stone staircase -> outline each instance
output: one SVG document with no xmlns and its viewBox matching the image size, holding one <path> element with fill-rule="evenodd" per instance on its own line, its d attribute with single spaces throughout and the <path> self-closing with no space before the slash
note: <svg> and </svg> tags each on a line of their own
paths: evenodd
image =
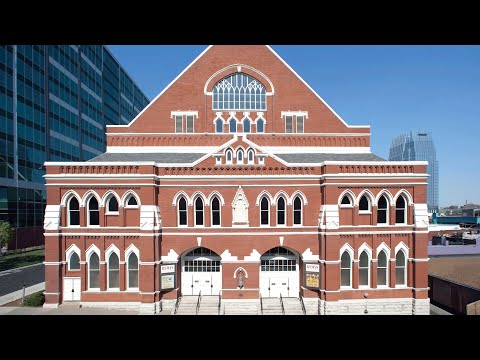
<svg viewBox="0 0 480 360">
<path fill-rule="evenodd" d="M 319 299 L 317 298 L 303 298 L 306 311 L 306 315 L 319 315 Z"/>
<path fill-rule="evenodd" d="M 224 309 L 223 314 L 226 315 L 258 315 L 260 306 L 259 301 L 251 302 L 253 301 L 247 301 L 231 302 L 223 301 L 223 305 Z"/>
<path fill-rule="evenodd" d="M 198 313 L 198 315 L 218 315 L 219 313 L 219 297 L 217 296 L 202 296 L 201 298 L 200 305 Z"/>
<path fill-rule="evenodd" d="M 283 315 L 281 303 L 279 298 L 262 298 L 263 310 L 263 315 Z"/>
<path fill-rule="evenodd" d="M 176 315 L 196 315 L 196 309 L 198 298 L 197 296 L 183 296 L 180 300 L 180 302 L 177 310 L 175 314 Z"/>
<path fill-rule="evenodd" d="M 284 309 L 285 311 L 285 315 L 304 315 L 301 303 L 299 298 L 283 298 Z"/>
</svg>

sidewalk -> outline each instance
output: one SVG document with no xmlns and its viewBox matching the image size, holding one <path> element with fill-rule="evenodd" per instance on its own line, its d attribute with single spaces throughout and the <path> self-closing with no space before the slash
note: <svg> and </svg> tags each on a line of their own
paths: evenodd
<svg viewBox="0 0 480 360">
<path fill-rule="evenodd" d="M 56 309 L 37 307 L 0 307 L 0 315 L 139 315 L 139 311 L 128 311 L 93 308 L 63 308 L 61 307 Z"/>
<path fill-rule="evenodd" d="M 3 305 L 16 300 L 22 298 L 23 290 L 23 289 L 8 294 L 0 297 L 0 307 Z M 43 282 L 38 284 L 28 287 L 25 288 L 25 296 L 41 291 L 45 289 L 45 282 Z"/>
</svg>

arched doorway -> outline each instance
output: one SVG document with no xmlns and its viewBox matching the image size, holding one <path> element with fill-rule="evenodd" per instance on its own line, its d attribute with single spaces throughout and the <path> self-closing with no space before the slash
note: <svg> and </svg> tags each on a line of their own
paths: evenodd
<svg viewBox="0 0 480 360">
<path fill-rule="evenodd" d="M 261 256 L 260 275 L 260 292 L 262 297 L 279 297 L 281 293 L 283 297 L 299 297 L 299 256 L 284 247 L 274 247 Z"/>
<path fill-rule="evenodd" d="M 182 295 L 198 295 L 201 291 L 201 295 L 219 295 L 222 287 L 221 262 L 221 257 L 217 254 L 209 249 L 203 247 L 199 247 L 188 252 L 182 256 Z"/>
</svg>

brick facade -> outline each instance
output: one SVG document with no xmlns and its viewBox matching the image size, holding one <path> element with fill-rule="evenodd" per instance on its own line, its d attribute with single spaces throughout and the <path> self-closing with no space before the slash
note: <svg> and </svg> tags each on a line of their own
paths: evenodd
<svg viewBox="0 0 480 360">
<path fill-rule="evenodd" d="M 415 302 L 428 301 L 427 276 L 426 162 L 388 162 L 370 153 L 370 128 L 366 126 L 349 126 L 268 46 L 211 46 L 203 53 L 171 84 L 127 126 L 108 126 L 107 131 L 107 152 L 86 163 L 47 163 L 47 205 L 45 221 L 46 251 L 46 304 L 53 307 L 65 301 L 65 278 L 77 278 L 80 283 L 80 302 L 87 304 L 103 303 L 112 306 L 137 306 L 154 312 L 161 301 L 170 301 L 191 291 L 181 281 L 191 281 L 194 293 L 196 279 L 207 279 L 201 270 L 186 274 L 184 256 L 200 247 L 216 253 L 220 259 L 220 275 L 212 275 L 211 291 L 225 299 L 256 299 L 270 295 L 269 274 L 260 267 L 268 251 L 277 247 L 288 249 L 290 256 L 272 256 L 272 261 L 288 258 L 294 262 L 297 270 L 288 273 L 288 287 L 277 289 L 283 295 L 317 299 L 321 313 L 354 313 L 364 304 L 366 292 L 376 313 L 425 313 Z M 266 91 L 266 109 L 261 111 L 245 109 L 213 109 L 212 92 L 219 82 L 234 74 L 246 74 L 260 83 Z M 306 264 L 320 264 L 319 288 L 306 287 L 304 269 Z M 128 260 L 133 248 L 138 256 L 138 287 L 128 287 Z M 161 265 L 173 264 L 175 269 L 175 285 L 173 289 L 161 289 Z M 118 287 L 109 288 L 109 260 L 105 257 L 113 252 L 119 254 L 118 277 Z M 377 256 L 381 250 L 387 252 L 387 286 L 378 286 Z M 99 257 L 98 288 L 89 286 L 89 257 L 94 251 Z M 350 253 L 350 286 L 341 286 L 341 257 L 344 250 Z M 368 286 L 361 285 L 359 279 L 359 249 L 368 253 Z M 405 284 L 396 284 L 396 257 L 400 250 L 405 256 Z M 79 204 L 79 224 L 72 226 L 69 219 L 71 198 L 76 198 Z M 382 195 L 387 199 L 386 224 L 380 224 L 377 206 Z M 79 254 L 79 270 L 69 270 L 69 258 L 73 248 Z M 90 211 L 92 196 L 98 204 L 98 227 L 88 223 L 97 214 Z M 186 224 L 182 226 L 180 218 L 180 198 L 186 202 Z M 261 224 L 262 199 L 267 201 L 268 223 Z M 280 197 L 284 202 L 284 224 L 277 221 Z M 193 133 L 185 133 L 187 116 L 193 116 Z M 182 113 L 182 133 L 176 133 L 175 117 Z M 286 116 L 293 116 L 292 133 L 286 133 Z M 118 211 L 108 211 L 112 196 L 117 200 Z M 398 212 L 404 202 L 404 221 L 397 223 Z M 251 120 L 250 133 L 244 130 L 243 118 Z M 218 118 L 222 120 L 221 133 L 216 132 L 215 122 Z M 236 122 L 236 133 L 229 132 L 232 117 Z M 364 194 L 367 200 L 368 210 L 361 209 Z M 214 224 L 214 214 L 220 212 L 220 224 Z M 259 121 L 264 121 L 264 132 L 259 132 Z M 345 195 L 349 197 L 350 204 L 341 204 Z M 238 150 L 243 151 L 243 159 L 238 161 Z M 198 261 L 213 260 L 200 255 Z M 213 202 L 216 196 L 219 204 L 218 211 Z M 274 273 L 284 280 L 280 269 Z M 238 277 L 241 272 L 243 281 L 240 287 Z M 292 295 L 290 288 L 299 290 Z"/>
</svg>

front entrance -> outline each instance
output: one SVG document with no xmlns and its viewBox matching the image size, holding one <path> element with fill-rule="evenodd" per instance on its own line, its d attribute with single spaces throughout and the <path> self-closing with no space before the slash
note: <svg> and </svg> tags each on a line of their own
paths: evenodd
<svg viewBox="0 0 480 360">
<path fill-rule="evenodd" d="M 299 297 L 299 279 L 298 256 L 288 249 L 281 247 L 276 247 L 263 254 L 261 258 L 260 275 L 260 292 L 262 297 L 292 297 Z"/>
<path fill-rule="evenodd" d="M 219 295 L 222 287 L 221 262 L 221 258 L 214 252 L 205 248 L 198 248 L 191 251 L 182 257 L 182 295 L 197 295 L 201 293 L 201 295 Z"/>
<path fill-rule="evenodd" d="M 81 278 L 66 277 L 64 278 L 63 289 L 63 301 L 80 301 L 81 289 Z"/>
</svg>

